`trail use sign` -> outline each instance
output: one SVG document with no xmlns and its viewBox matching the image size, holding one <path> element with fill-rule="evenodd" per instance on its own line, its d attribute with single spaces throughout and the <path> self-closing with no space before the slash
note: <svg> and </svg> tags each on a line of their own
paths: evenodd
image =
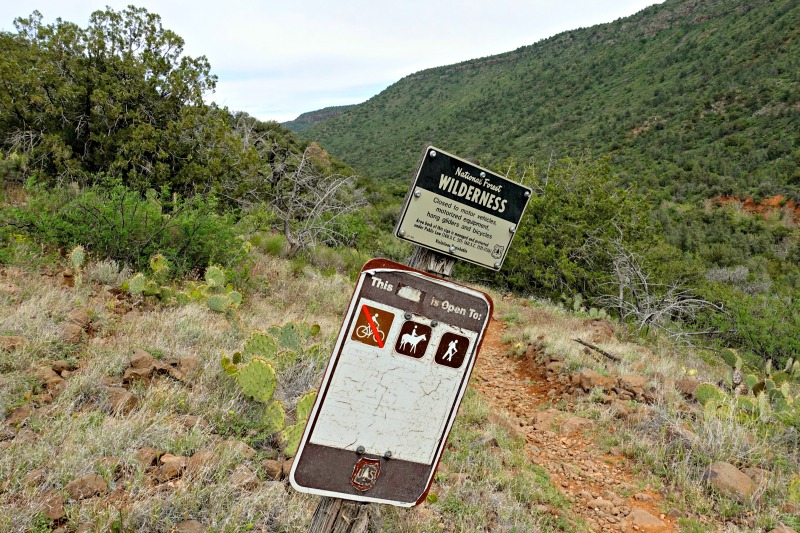
<svg viewBox="0 0 800 533">
<path fill-rule="evenodd" d="M 383 259 L 369 261 L 363 268 L 290 473 L 291 484 L 296 490 L 325 496 L 410 507 L 422 501 L 428 490 L 470 375 L 493 307 L 490 298 L 482 292 L 434 277 L 406 266 Z"/>
<path fill-rule="evenodd" d="M 401 213 L 395 232 L 397 237 L 458 259 L 474 263 L 495 270 L 500 269 L 531 194 L 531 189 L 433 147 L 428 147 Z"/>
</svg>

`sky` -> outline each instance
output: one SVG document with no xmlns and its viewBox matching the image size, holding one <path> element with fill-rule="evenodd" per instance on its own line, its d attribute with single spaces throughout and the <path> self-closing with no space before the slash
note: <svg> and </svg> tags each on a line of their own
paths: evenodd
<svg viewBox="0 0 800 533">
<path fill-rule="evenodd" d="M 184 54 L 194 57 L 205 55 L 218 79 L 216 91 L 205 98 L 233 111 L 244 111 L 262 120 L 290 121 L 302 113 L 330 106 L 364 102 L 401 78 L 421 70 L 510 51 L 565 31 L 613 21 L 633 14 L 658 1 L 654 0 L 305 0 L 196 0 L 192 2 L 164 0 L 27 0 L 23 2 L 0 0 L 0 31 L 14 31 L 13 19 L 40 11 L 47 25 L 60 18 L 86 28 L 91 12 L 109 7 L 121 12 L 129 3 L 161 15 L 162 25 L 185 39 Z"/>
</svg>

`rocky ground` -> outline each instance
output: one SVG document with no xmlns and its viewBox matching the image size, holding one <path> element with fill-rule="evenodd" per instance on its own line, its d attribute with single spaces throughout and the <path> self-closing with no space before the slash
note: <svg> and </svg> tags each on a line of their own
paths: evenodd
<svg viewBox="0 0 800 533">
<path fill-rule="evenodd" d="M 6 376 L 17 375 L 32 383 L 33 396 L 9 379 L 4 382 L 22 396 L 0 424 L 0 451 L 13 460 L 0 463 L 9 476 L 0 483 L 0 511 L 10 512 L 18 505 L 27 514 L 28 525 L 11 531 L 31 530 L 37 515 L 46 519 L 37 531 L 95 531 L 114 521 L 105 510 L 130 509 L 130 520 L 166 531 L 212 531 L 214 520 L 197 521 L 203 506 L 189 500 L 203 483 L 215 483 L 199 495 L 214 503 L 227 496 L 257 503 L 269 499 L 289 513 L 270 518 L 297 525 L 309 517 L 315 501 L 288 492 L 285 478 L 291 463 L 219 432 L 207 422 L 218 411 L 227 409 L 213 393 L 226 381 L 219 370 L 217 339 L 227 335 L 221 323 L 202 331 L 186 330 L 193 342 L 204 338 L 214 350 L 189 349 L 176 342 L 171 349 L 148 351 L 137 347 L 144 339 L 129 339 L 127 333 L 164 340 L 164 333 L 152 329 L 178 320 L 190 325 L 210 318 L 206 310 L 169 310 L 160 320 L 153 305 L 133 305 L 126 295 L 99 286 L 78 306 L 71 279 L 58 272 L 31 284 L 23 272 L 0 269 L 0 293 L 21 319 L 28 315 L 35 335 L 0 335 L 0 354 L 5 354 Z M 554 484 L 570 503 L 568 508 L 539 504 L 531 507 L 534 515 L 555 515 L 598 532 L 669 532 L 681 530 L 679 519 L 687 515 L 671 506 L 659 478 L 646 474 L 614 436 L 650 415 L 648 406 L 657 401 L 656 373 L 640 365 L 617 361 L 600 347 L 626 354 L 627 361 L 654 356 L 644 347 L 619 343 L 612 324 L 605 320 L 562 316 L 519 300 L 499 303 L 516 320 L 491 320 L 471 382 L 504 428 L 524 442 L 528 459 L 546 470 Z M 744 473 L 725 462 L 708 467 L 709 484 L 743 501 L 756 492 L 769 472 L 752 468 Z M 576 347 L 603 372 L 592 371 L 556 355 L 554 336 L 581 338 L 585 345 Z M 32 359 L 28 365 L 15 360 L 16 354 L 31 353 L 25 346 L 37 345 L 71 349 L 75 357 Z M 78 427 L 101 419 L 92 451 L 71 436 L 70 417 Z M 270 522 L 251 509 L 216 522 L 251 523 L 256 530 L 270 530 Z M 697 381 L 669 380 L 668 388 L 685 399 L 684 410 L 697 409 L 692 397 Z M 716 522 L 713 516 L 695 516 L 703 531 L 768 531 Z M 451 519 L 438 520 L 436 506 L 422 506 L 413 511 L 446 531 L 460 530 Z M 133 440 L 106 441 L 110 432 L 127 431 L 133 435 L 153 426 L 164 432 L 161 438 L 145 432 Z M 437 490 L 446 494 L 465 476 L 455 470 Z M 166 517 L 160 509 L 160 501 L 167 496 L 178 502 Z M 44 313 L 32 297 L 37 291 L 52 307 Z M 58 455 L 63 449 L 82 456 L 75 464 Z M 587 406 L 600 406 L 605 414 L 600 418 L 587 415 Z M 520 337 L 523 329 L 546 332 L 532 338 Z M 120 354 L 104 362 L 105 346 Z M 183 397 L 184 407 L 177 411 L 172 404 Z M 772 533 L 794 533 L 790 528 L 777 528 Z M 273 306 L 268 300 L 254 305 Z"/>
<path fill-rule="evenodd" d="M 525 357 L 517 359 L 508 356 L 508 347 L 500 341 L 505 324 L 494 319 L 490 325 L 475 371 L 476 386 L 493 406 L 503 410 L 516 425 L 515 431 L 525 435 L 531 460 L 544 467 L 561 489 L 575 504 L 572 511 L 583 519 L 594 531 L 643 531 L 657 533 L 675 531 L 674 519 L 660 512 L 661 497 L 657 490 L 641 488 L 627 461 L 619 449 L 609 449 L 595 440 L 593 433 L 594 421 L 572 414 L 569 402 L 566 409 L 542 408 L 563 397 L 572 398 L 551 370 L 558 365 L 551 366 L 549 376 L 546 365 L 536 362 L 537 352 L 531 349 Z"/>
</svg>

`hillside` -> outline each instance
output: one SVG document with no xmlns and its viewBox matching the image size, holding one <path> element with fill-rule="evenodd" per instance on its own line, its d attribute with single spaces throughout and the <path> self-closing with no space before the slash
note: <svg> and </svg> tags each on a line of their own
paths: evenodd
<svg viewBox="0 0 800 533">
<path fill-rule="evenodd" d="M 319 333 L 294 338 L 301 344 L 279 370 L 276 395 L 289 409 L 304 392 L 318 385 L 353 284 L 349 276 L 306 268 L 298 272 L 289 261 L 252 251 L 252 286 L 234 317 L 213 311 L 203 303 L 167 304 L 153 296 L 131 295 L 122 284 L 132 273 L 111 260 L 91 260 L 79 270 L 68 270 L 62 260 L 19 244 L 16 264 L 0 267 L 0 530 L 4 531 L 129 531 L 133 532 L 306 531 L 318 499 L 291 490 L 284 476 L 292 459 L 263 421 L 263 405 L 248 398 L 220 362 L 236 350 L 248 359 L 251 335 L 275 325 L 283 327 L 273 334 L 283 343 L 286 328 L 318 323 Z M 728 368 L 706 353 L 707 364 L 696 354 L 665 343 L 646 348 L 608 321 L 528 299 L 516 299 L 493 293 L 497 308 L 427 501 L 412 510 L 371 505 L 370 522 L 378 531 L 488 531 L 770 531 L 779 524 L 798 526 L 796 434 L 775 424 L 772 411 L 762 411 L 763 420 L 748 418 L 731 404 L 701 396 L 699 382 L 720 380 Z M 740 476 L 733 486 L 705 478 L 724 467 Z M 572 339 L 587 341 L 594 349 L 584 348 Z"/>
<path fill-rule="evenodd" d="M 301 114 L 296 119 L 282 123 L 283 126 L 297 133 L 303 132 L 313 126 L 327 120 L 338 116 L 356 106 L 354 105 L 349 105 L 345 106 L 333 106 L 318 110 Z"/>
<path fill-rule="evenodd" d="M 615 169 L 627 181 L 640 183 L 664 198 L 680 200 L 735 194 L 744 196 L 782 194 L 792 197 L 800 196 L 800 138 L 795 127 L 800 120 L 800 9 L 796 1 L 668 0 L 625 19 L 565 33 L 504 54 L 422 71 L 404 78 L 366 102 L 303 133 L 360 170 L 381 177 L 408 178 L 421 146 L 428 141 L 488 165 L 510 159 L 547 161 L 552 156 L 611 153 Z"/>
</svg>

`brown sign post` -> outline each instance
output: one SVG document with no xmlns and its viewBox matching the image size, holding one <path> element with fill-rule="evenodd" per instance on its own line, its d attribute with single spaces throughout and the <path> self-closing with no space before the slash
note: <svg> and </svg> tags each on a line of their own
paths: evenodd
<svg viewBox="0 0 800 533">
<path fill-rule="evenodd" d="M 367 262 L 361 273 L 290 474 L 291 485 L 298 491 L 362 502 L 382 503 L 408 507 L 418 504 L 425 498 L 469 378 L 493 308 L 491 299 L 484 293 L 384 259 Z"/>
</svg>

